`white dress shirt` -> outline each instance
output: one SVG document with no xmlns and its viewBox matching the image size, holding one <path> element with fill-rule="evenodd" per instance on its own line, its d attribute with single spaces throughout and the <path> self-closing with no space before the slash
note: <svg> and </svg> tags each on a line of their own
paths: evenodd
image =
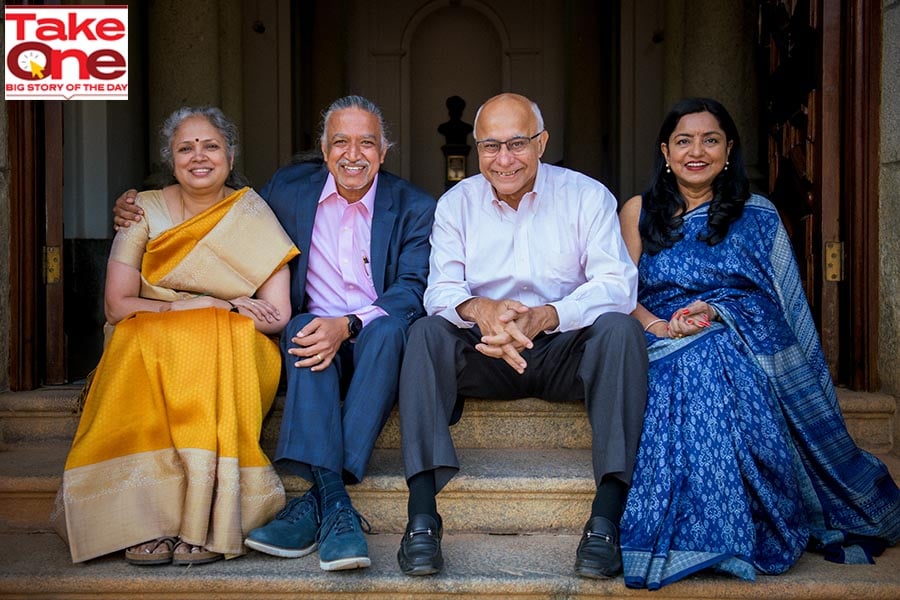
<svg viewBox="0 0 900 600">
<path fill-rule="evenodd" d="M 532 307 L 548 304 L 554 306 L 559 318 L 558 332 L 588 327 L 601 314 L 612 311 L 628 314 L 635 309 L 637 294 L 637 271 L 627 252 L 619 227 L 616 199 L 603 184 L 578 172 L 540 163 L 533 191 L 525 194 L 516 210 L 496 198 L 489 181 L 479 174 L 459 182 L 438 200 L 431 240 L 430 272 L 424 302 L 428 315 L 439 315 L 462 328 L 474 326 L 459 316 L 456 308 L 470 298 L 513 299 Z"/>
</svg>

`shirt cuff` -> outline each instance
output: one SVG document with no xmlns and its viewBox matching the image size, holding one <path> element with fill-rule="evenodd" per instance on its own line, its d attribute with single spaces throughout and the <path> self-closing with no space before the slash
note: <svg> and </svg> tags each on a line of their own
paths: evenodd
<svg viewBox="0 0 900 600">
<path fill-rule="evenodd" d="M 457 311 L 457 307 L 475 296 L 470 296 L 461 300 L 454 305 L 446 308 L 435 314 L 442 317 L 459 328 L 466 329 L 472 328 L 475 324 L 474 322 L 467 321 L 462 318 Z"/>
<path fill-rule="evenodd" d="M 370 305 L 351 312 L 360 318 L 364 327 L 377 318 L 384 316 L 388 314 L 384 309 L 375 305 Z"/>
<path fill-rule="evenodd" d="M 555 308 L 558 318 L 558 324 L 557 328 L 551 331 L 545 333 L 552 333 L 570 331 L 585 327 L 582 323 L 581 312 L 575 304 L 567 301 L 562 300 L 560 301 L 546 303 Z"/>
</svg>

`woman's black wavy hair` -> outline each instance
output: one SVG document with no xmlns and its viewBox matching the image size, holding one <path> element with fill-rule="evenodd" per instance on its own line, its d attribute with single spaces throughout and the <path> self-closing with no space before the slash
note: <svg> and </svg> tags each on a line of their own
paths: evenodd
<svg viewBox="0 0 900 600">
<path fill-rule="evenodd" d="M 661 150 L 661 144 L 668 144 L 670 136 L 683 116 L 701 112 L 709 112 L 716 118 L 726 137 L 732 144 L 728 159 L 728 168 L 722 171 L 712 182 L 713 196 L 709 207 L 706 233 L 698 236 L 699 240 L 715 245 L 724 239 L 732 222 L 741 216 L 745 202 L 750 195 L 740 137 L 733 119 L 723 105 L 715 100 L 707 98 L 687 98 L 676 103 L 664 119 L 659 132 L 655 148 L 654 169 L 649 188 L 644 192 L 642 205 L 643 213 L 639 227 L 644 252 L 655 254 L 682 238 L 683 214 L 687 208 L 686 203 L 679 191 L 675 175 L 666 171 L 666 160 Z"/>
</svg>

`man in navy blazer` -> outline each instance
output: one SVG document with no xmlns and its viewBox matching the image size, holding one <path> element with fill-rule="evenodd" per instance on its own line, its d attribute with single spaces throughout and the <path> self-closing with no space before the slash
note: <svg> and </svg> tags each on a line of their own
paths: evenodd
<svg viewBox="0 0 900 600">
<path fill-rule="evenodd" d="M 321 147 L 324 161 L 295 164 L 278 170 L 261 192 L 302 254 L 291 262 L 292 319 L 280 337 L 287 378 L 286 400 L 275 460 L 282 468 L 310 480 L 312 487 L 302 497 L 292 499 L 271 523 L 251 531 L 244 543 L 251 548 L 278 556 L 294 558 L 319 550 L 320 567 L 325 570 L 352 569 L 371 565 L 360 516 L 352 506 L 344 482 L 356 483 L 363 479 L 374 444 L 396 401 L 400 366 L 410 324 L 425 313 L 422 301 L 427 278 L 435 200 L 405 180 L 379 170 L 390 144 L 386 137 L 381 110 L 372 102 L 359 96 L 347 96 L 332 103 L 323 116 Z M 124 226 L 141 211 L 132 205 L 136 191 L 129 190 L 116 201 L 115 225 Z"/>
<path fill-rule="evenodd" d="M 375 194 L 375 207 L 371 228 L 371 258 L 372 279 L 379 298 L 373 303 L 381 307 L 389 314 L 406 321 L 407 325 L 424 314 L 422 303 L 424 284 L 427 279 L 429 248 L 428 242 L 435 205 L 433 198 L 407 181 L 381 170 Z M 301 254 L 291 266 L 291 296 L 295 314 L 303 311 L 309 253 L 318 198 L 330 173 L 325 163 L 315 160 L 287 166 L 279 170 L 261 192 L 294 242 L 301 250 Z M 420 264 L 424 255 L 425 264 Z"/>
<path fill-rule="evenodd" d="M 270 524 L 249 532 L 247 546 L 276 556 L 300 557 L 319 549 L 320 567 L 325 570 L 349 569 L 370 566 L 362 524 L 366 522 L 354 509 L 343 484 L 359 482 L 364 476 L 374 444 L 396 401 L 399 371 L 409 325 L 424 314 L 422 300 L 426 283 L 435 200 L 419 188 L 379 169 L 389 148 L 379 107 L 364 98 L 349 95 L 334 102 L 324 114 L 321 147 L 325 163 L 299 163 L 279 169 L 261 192 L 302 254 L 291 263 L 292 318 L 280 339 L 287 373 L 286 401 L 275 459 L 278 465 L 309 480 L 313 485 L 303 497 L 292 499 Z"/>
</svg>

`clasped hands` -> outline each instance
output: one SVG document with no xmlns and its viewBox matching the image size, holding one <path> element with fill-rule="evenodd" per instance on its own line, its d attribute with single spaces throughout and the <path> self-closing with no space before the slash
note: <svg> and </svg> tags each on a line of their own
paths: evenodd
<svg viewBox="0 0 900 600">
<path fill-rule="evenodd" d="M 671 317 L 667 325 L 667 329 L 668 337 L 677 338 L 693 335 L 706 328 L 711 325 L 711 321 L 716 320 L 718 316 L 714 308 L 702 300 L 696 300 L 687 306 L 676 311 Z"/>
<path fill-rule="evenodd" d="M 540 332 L 555 329 L 558 325 L 558 316 L 555 309 L 549 305 L 530 307 L 514 300 L 494 300 L 486 298 L 474 298 L 460 306 L 461 316 L 477 324 L 482 334 L 480 341 L 475 347 L 477 351 L 489 357 L 501 359 L 520 374 L 524 373 L 527 363 L 519 352 L 533 347 L 533 340 Z"/>
<path fill-rule="evenodd" d="M 164 304 L 160 308 L 160 312 L 198 309 L 211 307 L 224 308 L 239 307 L 251 314 L 260 322 L 277 322 L 280 316 L 280 312 L 274 305 L 267 301 L 259 298 L 252 298 L 248 296 L 241 296 L 230 300 L 220 299 L 207 295 L 200 295 L 195 297 L 177 300 Z"/>
</svg>

